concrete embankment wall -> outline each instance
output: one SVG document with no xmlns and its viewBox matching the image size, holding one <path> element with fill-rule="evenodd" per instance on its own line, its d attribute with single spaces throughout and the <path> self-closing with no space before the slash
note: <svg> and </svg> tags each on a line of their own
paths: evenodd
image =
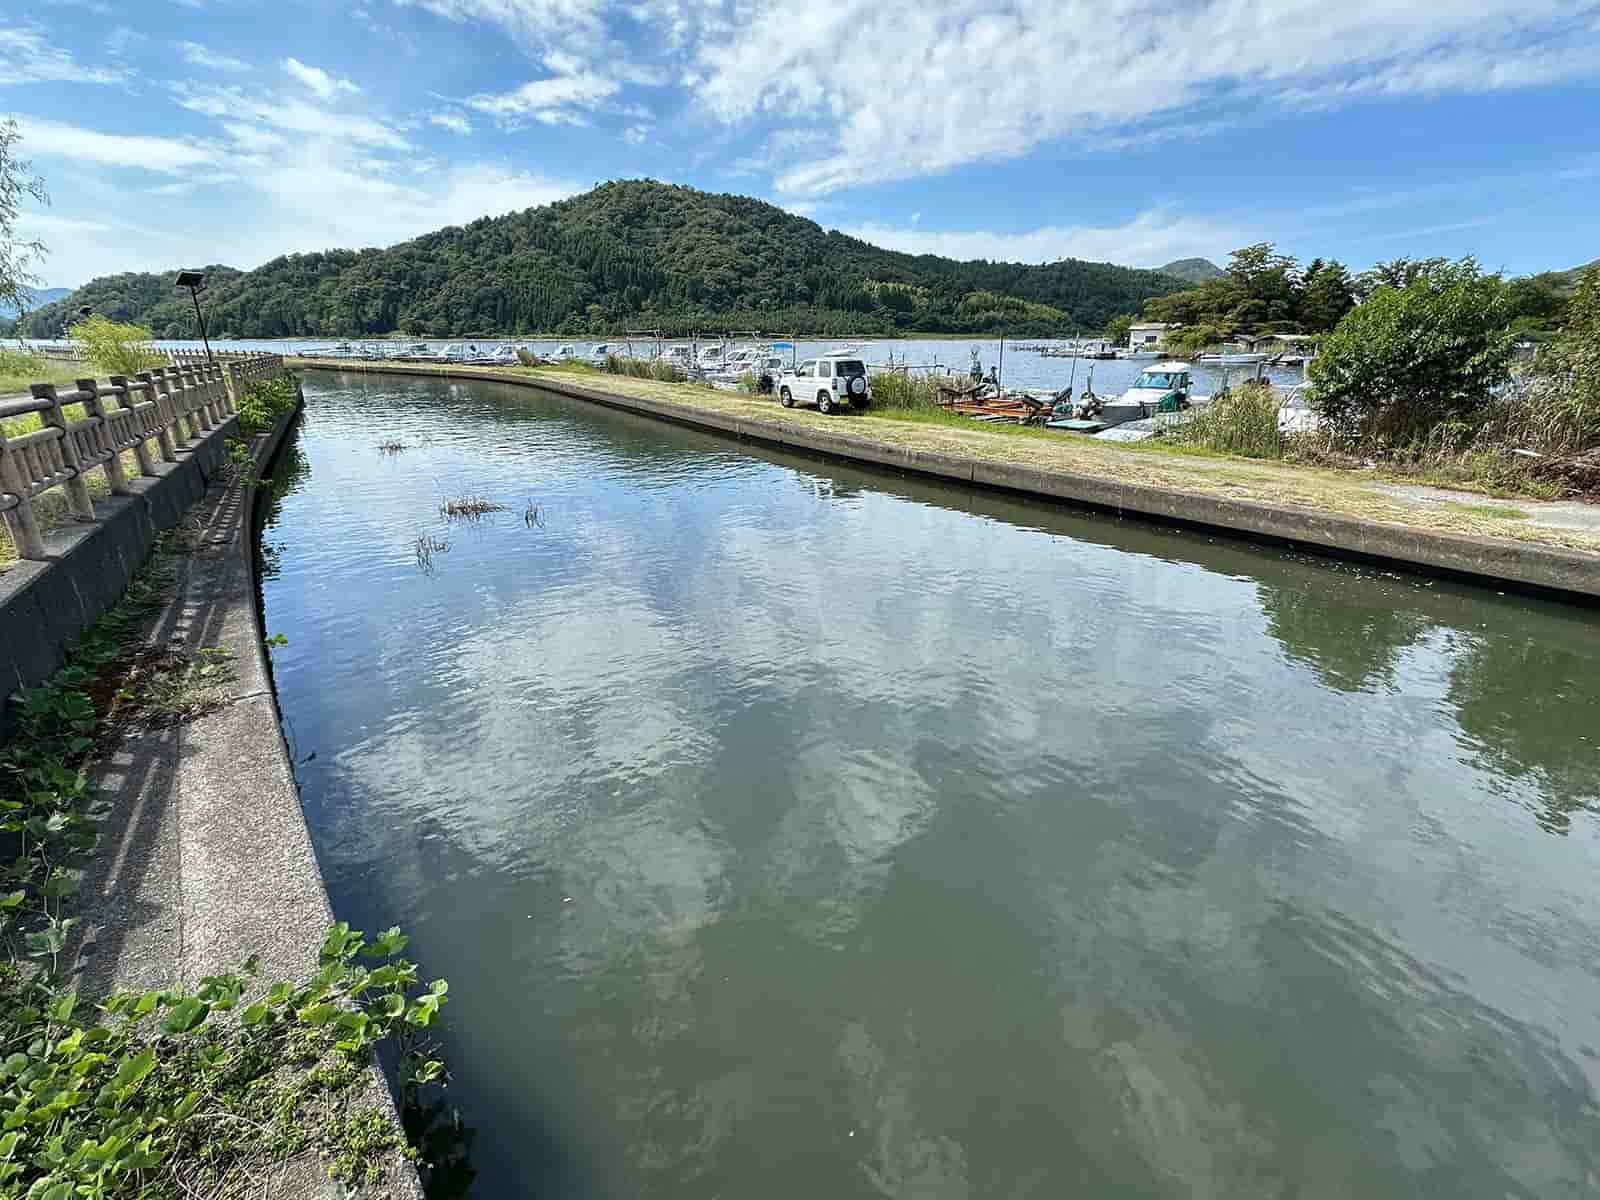
<svg viewBox="0 0 1600 1200">
<path fill-rule="evenodd" d="M 546 377 L 510 376 L 480 369 L 351 362 L 335 366 L 303 359 L 289 360 L 294 367 L 486 380 L 524 386 L 778 447 L 1072 504 L 1113 514 L 1193 527 L 1460 578 L 1498 588 L 1511 587 L 1589 602 L 1600 600 L 1600 554 L 1534 543 L 1477 537 L 1382 523 L 1307 509 L 1277 506 L 1073 473 L 905 448 L 847 432 L 823 430 L 698 408 L 692 405 L 635 397 Z"/>
<path fill-rule="evenodd" d="M 129 496 L 112 495 L 94 502 L 94 522 L 70 523 L 45 536 L 46 560 L 21 560 L 0 575 L 0 699 L 44 682 L 64 663 L 67 651 L 82 632 L 123 595 L 131 578 L 147 559 L 157 535 L 176 526 L 188 509 L 204 495 L 225 464 L 227 438 L 238 436 L 237 417 L 230 417 L 177 453 L 177 462 L 155 464 L 155 474 L 128 480 Z M 15 720 L 14 704 L 0 703 L 0 742 L 12 733 Z"/>
</svg>

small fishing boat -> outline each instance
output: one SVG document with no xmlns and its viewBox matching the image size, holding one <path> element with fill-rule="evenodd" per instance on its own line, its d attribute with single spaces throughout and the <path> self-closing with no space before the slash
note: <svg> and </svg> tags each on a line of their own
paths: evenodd
<svg viewBox="0 0 1600 1200">
<path fill-rule="evenodd" d="M 1199 397 L 1192 397 L 1192 367 L 1188 362 L 1167 361 L 1157 363 L 1143 370 L 1132 387 L 1114 399 L 1103 401 L 1089 393 L 1078 402 L 1067 399 L 1056 405 L 1056 415 L 1045 423 L 1045 428 L 1088 434 L 1097 434 L 1120 425 L 1183 412 Z"/>
<path fill-rule="evenodd" d="M 610 357 L 616 353 L 615 347 L 609 343 L 601 343 L 592 347 L 587 360 L 589 365 L 599 368 L 605 368 Z"/>
</svg>

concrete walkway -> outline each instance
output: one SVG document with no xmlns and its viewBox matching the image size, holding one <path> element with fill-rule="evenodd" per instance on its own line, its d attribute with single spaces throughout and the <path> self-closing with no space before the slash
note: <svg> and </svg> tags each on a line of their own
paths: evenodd
<svg viewBox="0 0 1600 1200">
<path fill-rule="evenodd" d="M 192 987 L 207 975 L 237 969 L 252 953 L 259 957 L 262 980 L 305 978 L 316 970 L 320 941 L 333 920 L 280 730 L 257 611 L 251 520 L 257 490 L 218 481 L 195 509 L 181 535 L 193 548 L 178 560 L 176 583 L 145 635 L 145 646 L 197 659 L 203 649 L 225 648 L 234 676 L 220 685 L 211 712 L 172 727 L 141 730 L 126 738 L 91 770 L 98 798 L 102 803 L 101 844 L 84 877 L 78 912 L 82 920 L 76 967 L 80 991 L 97 997 L 115 988 L 151 989 L 179 982 Z M 318 1161 L 285 1162 L 277 1178 L 262 1181 L 264 1193 L 280 1197 L 338 1197 L 341 1191 Z M 416 1171 L 399 1159 L 390 1169 L 389 1195 L 421 1197 Z M 375 1068 L 360 1102 L 394 1110 L 388 1087 Z M 277 429 L 254 440 L 258 463 L 270 458 L 292 422 L 286 416 Z"/>
</svg>

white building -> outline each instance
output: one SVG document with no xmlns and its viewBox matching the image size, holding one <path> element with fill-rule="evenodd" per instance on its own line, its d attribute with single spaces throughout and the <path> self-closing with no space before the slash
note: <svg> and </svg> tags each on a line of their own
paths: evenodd
<svg viewBox="0 0 1600 1200">
<path fill-rule="evenodd" d="M 1175 326 L 1165 323 L 1137 323 L 1130 326 L 1129 341 L 1129 348 L 1135 350 L 1149 350 L 1159 348 L 1164 341 L 1166 333 Z"/>
</svg>

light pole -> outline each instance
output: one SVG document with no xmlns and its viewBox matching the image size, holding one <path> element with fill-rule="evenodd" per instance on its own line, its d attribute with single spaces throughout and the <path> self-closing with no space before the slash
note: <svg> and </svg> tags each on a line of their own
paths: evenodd
<svg viewBox="0 0 1600 1200">
<path fill-rule="evenodd" d="M 214 362 L 214 357 L 210 348 L 203 314 L 198 301 L 198 292 L 203 289 L 205 281 L 205 272 L 185 270 L 179 273 L 175 281 L 175 287 L 190 289 L 200 331 L 209 362 Z"/>
</svg>

